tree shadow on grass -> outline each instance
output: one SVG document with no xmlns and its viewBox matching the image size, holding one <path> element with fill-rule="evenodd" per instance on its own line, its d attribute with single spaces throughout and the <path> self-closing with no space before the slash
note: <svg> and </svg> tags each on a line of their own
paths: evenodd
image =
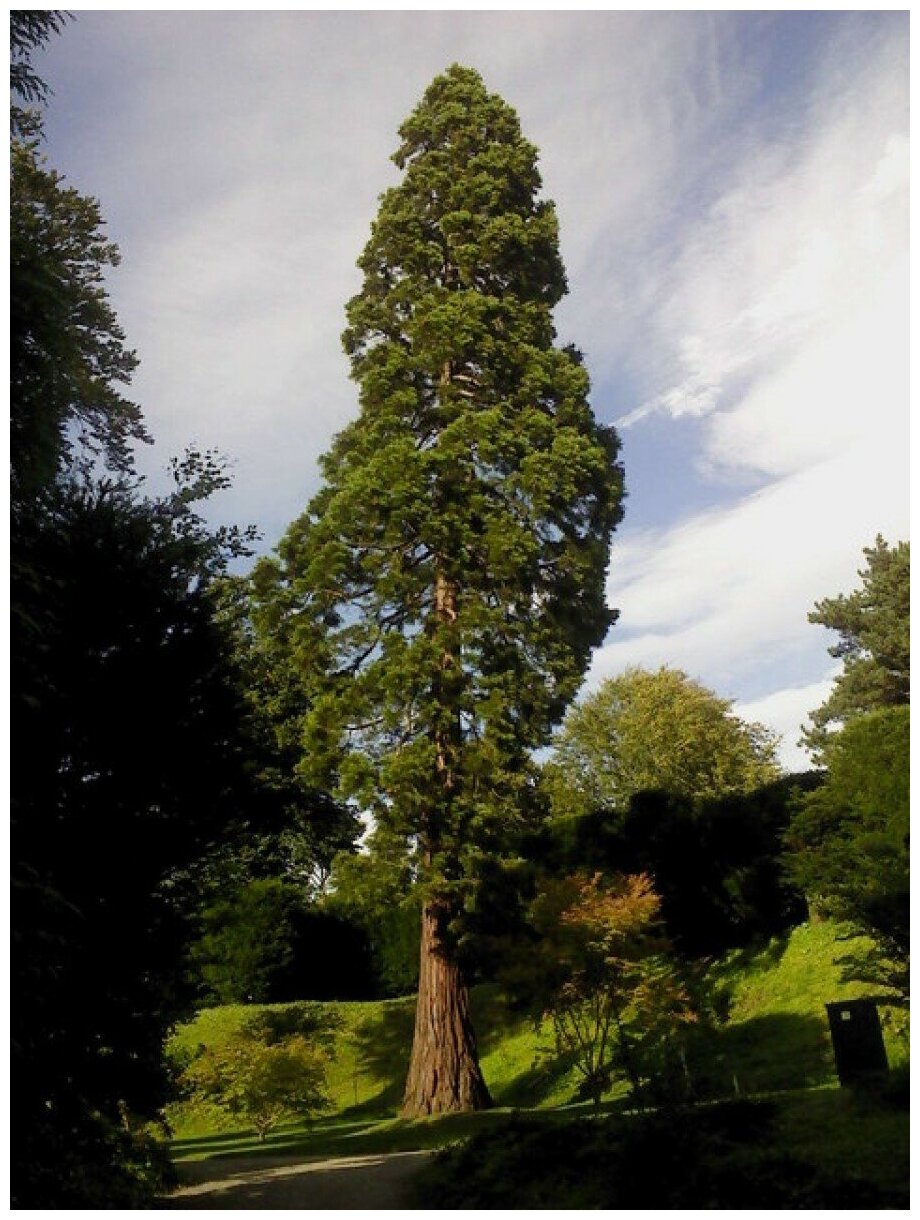
<svg viewBox="0 0 920 1220">
<path fill-rule="evenodd" d="M 519 1024 L 522 1018 L 521 1014 L 513 1010 L 508 1001 L 497 986 L 493 984 L 481 984 L 471 989 L 471 1009 L 473 1024 L 477 1034 L 478 1048 L 481 1056 L 485 1057 Z"/>
<path fill-rule="evenodd" d="M 832 1083 L 836 1080 L 833 1054 L 827 1024 L 817 1017 L 786 1013 L 778 1013 L 755 1017 L 724 1027 L 712 1033 L 687 1059 L 694 1093 L 701 1097 L 724 1097 L 736 1093 L 750 1094 L 795 1089 Z"/>
<path fill-rule="evenodd" d="M 571 1054 L 561 1055 L 550 1049 L 551 1043 L 544 1036 L 542 1050 L 509 1079 L 487 1080 L 495 1105 L 527 1108 L 537 1106 L 558 1095 L 561 1083 L 570 1073 L 574 1060 Z M 514 1007 L 495 985 L 482 985 L 474 989 L 472 996 L 472 1010 L 481 1061 L 496 1053 L 501 1053 L 505 1044 L 526 1031 L 534 1033 L 533 1019 L 524 1011 Z M 535 1049 L 540 1040 L 534 1039 Z"/>
<path fill-rule="evenodd" d="M 339 1138 L 362 1132 L 372 1124 L 370 1119 L 345 1121 L 338 1115 L 313 1120 L 310 1124 L 299 1122 L 280 1124 L 260 1142 L 255 1132 L 250 1129 L 217 1132 L 213 1134 L 173 1139 L 170 1146 L 176 1160 L 199 1159 L 285 1152 L 291 1146 L 332 1134 Z"/>
<path fill-rule="evenodd" d="M 729 985 L 740 975 L 747 977 L 768 973 L 776 969 L 786 952 L 791 934 L 791 929 L 771 938 L 765 945 L 763 942 L 730 952 L 727 956 L 713 963 L 709 971 L 710 978 L 718 984 Z"/>
<path fill-rule="evenodd" d="M 343 1114 L 352 1117 L 391 1114 L 397 1110 L 402 1099 L 414 1031 L 415 1006 L 393 1004 L 356 1028 L 351 1037 L 355 1047 L 357 1071 L 364 1077 L 379 1084 L 379 1089 L 374 1095 L 344 1110 Z"/>
<path fill-rule="evenodd" d="M 497 1105 L 524 1108 L 535 1107 L 558 1095 L 562 1083 L 570 1074 L 575 1061 L 574 1053 L 567 1052 L 536 1059 L 529 1067 L 495 1091 L 494 1099 Z M 576 1090 L 572 1088 L 573 1098 Z"/>
</svg>

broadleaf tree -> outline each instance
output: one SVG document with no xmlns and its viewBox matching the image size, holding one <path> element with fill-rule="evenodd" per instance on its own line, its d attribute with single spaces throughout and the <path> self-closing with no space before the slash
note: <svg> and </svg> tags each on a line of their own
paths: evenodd
<svg viewBox="0 0 920 1220">
<path fill-rule="evenodd" d="M 627 1079 L 634 1102 L 641 1104 L 643 1081 L 660 1070 L 668 1049 L 679 1049 L 681 1028 L 698 1020 L 689 991 L 670 956 L 670 944 L 661 933 L 661 902 L 648 875 L 616 875 L 605 882 L 600 875 L 575 874 L 565 878 L 545 880 L 533 904 L 530 918 L 538 939 L 527 962 L 520 965 L 515 981 L 552 1023 L 557 1052 L 567 1055 L 582 1082 L 582 1090 L 598 1105 L 616 1077 Z"/>
<path fill-rule="evenodd" d="M 632 666 L 618 676 L 606 679 L 594 693 L 570 710 L 556 739 L 553 759 L 546 765 L 544 779 L 556 816 L 563 817 L 603 808 L 622 821 L 632 798 L 641 792 L 659 791 L 696 799 L 714 799 L 751 791 L 778 778 L 775 736 L 760 723 L 744 721 L 733 714 L 731 700 L 723 699 L 680 670 L 663 666 L 654 672 Z"/>
<path fill-rule="evenodd" d="M 332 1108 L 327 1091 L 327 1067 L 335 1055 L 335 1040 L 342 1020 L 329 1012 L 321 1013 L 313 1005 L 293 1004 L 280 1011 L 266 1008 L 247 1019 L 225 1039 L 209 1047 L 201 1046 L 178 1076 L 178 1083 L 193 1108 L 221 1122 L 243 1120 L 251 1124 L 262 1143 L 280 1121 L 309 1122 L 319 1114 Z"/>
<path fill-rule="evenodd" d="M 615 432 L 596 423 L 588 402 L 588 377 L 577 350 L 557 345 L 552 310 L 566 291 L 554 206 L 541 198 L 536 149 L 523 138 L 516 113 L 470 69 L 455 65 L 434 81 L 400 131 L 401 143 L 393 158 L 403 179 L 384 194 L 362 258 L 363 287 L 348 305 L 344 343 L 360 393 L 360 416 L 338 436 L 323 461 L 325 485 L 279 546 L 278 559 L 257 567 L 254 581 L 263 629 L 288 633 L 297 665 L 311 686 L 304 767 L 318 785 L 330 783 L 416 847 L 415 863 L 424 891 L 419 999 L 403 1112 L 421 1114 L 482 1107 L 490 1102 L 478 1061 L 456 936 L 465 906 L 474 904 L 479 863 L 504 850 L 534 784 L 532 754 L 560 718 L 614 617 L 604 602 L 604 583 L 611 534 L 621 514 L 622 478 Z"/>
</svg>

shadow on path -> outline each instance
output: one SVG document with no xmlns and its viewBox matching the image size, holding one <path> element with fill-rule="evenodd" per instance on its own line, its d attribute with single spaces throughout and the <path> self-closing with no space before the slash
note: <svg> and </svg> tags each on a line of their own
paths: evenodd
<svg viewBox="0 0 920 1220">
<path fill-rule="evenodd" d="M 254 1169 L 251 1158 L 182 1167 L 181 1175 L 185 1184 L 158 1205 L 162 1209 L 322 1209 L 385 1210 L 406 1207 L 410 1182 L 432 1153 L 423 1151 L 397 1153 L 306 1162 L 263 1163 Z"/>
</svg>

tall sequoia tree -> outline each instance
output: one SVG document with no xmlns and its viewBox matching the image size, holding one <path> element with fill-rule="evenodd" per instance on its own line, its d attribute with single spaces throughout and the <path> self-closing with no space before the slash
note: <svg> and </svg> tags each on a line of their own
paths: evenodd
<svg viewBox="0 0 920 1220">
<path fill-rule="evenodd" d="M 417 865 L 424 890 L 420 980 L 415 1035 L 403 1107 L 410 1116 L 488 1106 L 456 940 L 464 909 L 474 905 L 480 862 L 504 850 L 532 779 L 531 751 L 543 744 L 578 687 L 591 653 L 615 618 L 603 599 L 610 535 L 621 515 L 622 483 L 615 432 L 596 423 L 587 401 L 589 380 L 576 350 L 556 347 L 551 311 L 566 291 L 553 204 L 539 200 L 535 148 L 522 138 L 517 114 L 471 70 L 455 65 L 434 81 L 400 131 L 402 143 L 393 158 L 404 177 L 385 193 L 362 258 L 363 288 L 348 305 L 344 345 L 360 390 L 360 417 L 337 437 L 323 461 L 325 486 L 281 542 L 278 561 L 265 562 L 254 573 L 262 629 L 285 636 L 312 691 L 305 727 L 306 765 L 316 783 L 330 783 L 417 847 Z"/>
</svg>

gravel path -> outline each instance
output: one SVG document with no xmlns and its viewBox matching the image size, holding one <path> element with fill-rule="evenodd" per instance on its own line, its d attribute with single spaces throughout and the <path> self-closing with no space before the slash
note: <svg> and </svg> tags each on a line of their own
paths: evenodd
<svg viewBox="0 0 920 1220">
<path fill-rule="evenodd" d="M 421 1151 L 299 1162 L 274 1158 L 262 1161 L 256 1169 L 251 1158 L 233 1158 L 218 1163 L 205 1161 L 183 1165 L 180 1170 L 183 1185 L 161 1205 L 173 1209 L 344 1209 L 367 1210 L 406 1208 L 410 1181 L 432 1153 Z"/>
</svg>

